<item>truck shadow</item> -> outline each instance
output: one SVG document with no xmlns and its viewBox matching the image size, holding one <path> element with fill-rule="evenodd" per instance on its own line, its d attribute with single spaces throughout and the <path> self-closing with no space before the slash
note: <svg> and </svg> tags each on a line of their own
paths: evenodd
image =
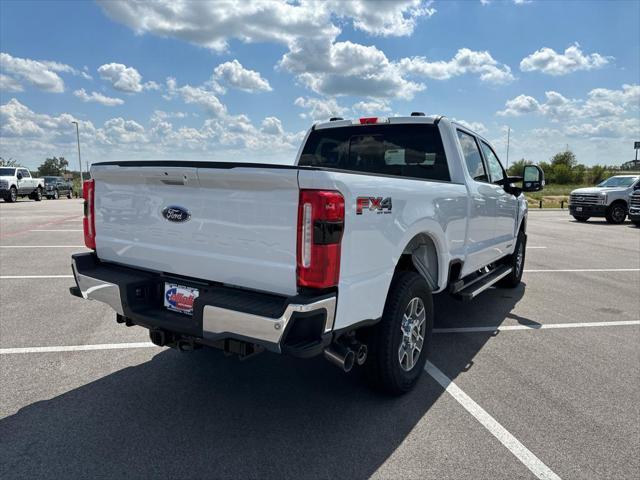
<svg viewBox="0 0 640 480">
<path fill-rule="evenodd" d="M 0 477 L 5 478 L 90 478 L 94 477 L 161 478 L 368 478 L 392 455 L 444 391 L 426 373 L 412 393 L 399 398 L 391 398 L 371 391 L 357 375 L 346 375 L 320 358 L 304 361 L 268 354 L 259 356 L 255 361 L 239 362 L 212 350 L 201 350 L 188 355 L 165 349 L 147 362 L 121 370 L 49 400 L 35 403 L 0 421 Z M 525 291 L 522 287 L 515 290 L 490 290 L 474 302 L 464 304 L 438 295 L 436 327 L 501 325 Z M 439 334 L 434 336 L 434 350 L 431 360 L 452 379 L 469 369 L 475 356 L 496 333 L 490 332 L 468 334 Z"/>
</svg>

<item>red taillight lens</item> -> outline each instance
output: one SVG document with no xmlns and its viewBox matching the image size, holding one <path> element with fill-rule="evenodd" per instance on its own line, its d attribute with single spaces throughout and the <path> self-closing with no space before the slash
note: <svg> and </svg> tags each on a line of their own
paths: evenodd
<svg viewBox="0 0 640 480">
<path fill-rule="evenodd" d="M 83 225 L 85 245 L 89 248 L 95 250 L 96 246 L 95 237 L 94 201 L 95 197 L 95 184 L 93 179 L 89 180 L 86 180 L 83 185 L 84 211 Z"/>
<path fill-rule="evenodd" d="M 326 288 L 337 286 L 339 278 L 341 243 L 345 215 L 343 195 L 336 191 L 314 190 L 301 190 L 300 194 L 298 218 L 297 278 L 298 287 L 319 288 Z"/>
</svg>

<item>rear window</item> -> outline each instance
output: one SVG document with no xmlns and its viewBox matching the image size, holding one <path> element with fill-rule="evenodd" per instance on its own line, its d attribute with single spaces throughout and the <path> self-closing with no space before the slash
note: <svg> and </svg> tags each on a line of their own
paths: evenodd
<svg viewBox="0 0 640 480">
<path fill-rule="evenodd" d="M 450 181 L 449 171 L 440 134 L 437 126 L 428 124 L 410 125 L 405 124 L 387 125 L 389 124 L 341 127 L 316 130 L 311 132 L 305 145 L 299 162 L 300 166 L 317 166 L 345 170 L 442 181 Z"/>
</svg>

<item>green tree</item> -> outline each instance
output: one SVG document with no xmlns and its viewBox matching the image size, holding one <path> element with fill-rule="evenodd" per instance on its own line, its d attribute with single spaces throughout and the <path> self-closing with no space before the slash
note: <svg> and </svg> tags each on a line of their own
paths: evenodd
<svg viewBox="0 0 640 480">
<path fill-rule="evenodd" d="M 66 170 L 69 163 L 64 157 L 52 157 L 45 160 L 38 169 L 38 176 L 61 176 Z"/>
<path fill-rule="evenodd" d="M 523 158 L 517 161 L 516 161 L 508 168 L 507 172 L 509 176 L 520 176 L 523 174 L 524 166 L 534 164 L 530 161 Z"/>
<path fill-rule="evenodd" d="M 552 167 L 554 182 L 558 184 L 568 184 L 574 182 L 574 175 L 571 168 L 564 164 L 557 164 Z"/>
<path fill-rule="evenodd" d="M 0 157 L 0 166 L 7 167 L 18 167 L 23 166 L 18 161 L 13 159 L 13 158 L 6 159 L 2 157 Z"/>
<path fill-rule="evenodd" d="M 552 157 L 551 161 L 551 165 L 554 167 L 559 165 L 563 165 L 569 168 L 570 170 L 577 165 L 576 157 L 574 153 L 569 150 L 565 150 L 567 151 L 557 153 Z"/>
</svg>

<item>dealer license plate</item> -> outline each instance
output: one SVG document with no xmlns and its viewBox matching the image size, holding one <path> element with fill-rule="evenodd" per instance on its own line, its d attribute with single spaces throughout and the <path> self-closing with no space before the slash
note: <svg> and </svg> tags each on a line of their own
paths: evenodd
<svg viewBox="0 0 640 480">
<path fill-rule="evenodd" d="M 582 207 L 578 206 L 577 208 L 576 206 L 576 211 L 580 212 L 584 209 Z"/>
<path fill-rule="evenodd" d="M 164 305 L 167 309 L 189 315 L 193 315 L 193 308 L 195 299 L 199 296 L 199 289 L 180 285 L 172 283 L 165 283 Z"/>
</svg>

